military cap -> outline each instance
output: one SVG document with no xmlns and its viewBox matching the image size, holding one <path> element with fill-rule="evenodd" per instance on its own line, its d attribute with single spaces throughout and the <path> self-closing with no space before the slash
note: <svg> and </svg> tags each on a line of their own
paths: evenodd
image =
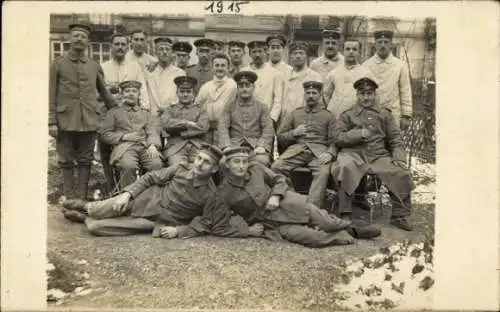
<svg viewBox="0 0 500 312">
<path fill-rule="evenodd" d="M 233 79 L 238 83 L 249 82 L 253 84 L 258 78 L 257 74 L 251 71 L 241 71 L 234 74 Z"/>
<path fill-rule="evenodd" d="M 229 41 L 228 44 L 229 48 L 234 47 L 238 47 L 242 49 L 245 49 L 245 43 L 240 41 Z"/>
<path fill-rule="evenodd" d="M 266 40 L 267 45 L 269 45 L 273 42 L 277 40 L 282 47 L 286 46 L 287 40 L 283 35 L 276 34 L 278 35 L 272 35 L 267 37 Z"/>
<path fill-rule="evenodd" d="M 321 33 L 322 38 L 329 38 L 333 39 L 338 40 L 341 38 L 341 34 L 340 31 L 331 29 L 324 29 Z"/>
<path fill-rule="evenodd" d="M 223 48 L 225 44 L 223 41 L 219 40 L 214 40 L 214 44 L 218 47 Z"/>
<path fill-rule="evenodd" d="M 244 157 L 249 157 L 251 152 L 251 149 L 245 146 L 242 146 L 238 147 L 232 147 L 227 149 L 223 151 L 224 156 L 228 159 L 234 157 L 239 157 L 237 156 Z"/>
<path fill-rule="evenodd" d="M 205 143 L 201 144 L 200 152 L 203 152 L 209 155 L 213 158 L 216 163 L 219 163 L 223 155 L 223 153 L 217 146 Z"/>
<path fill-rule="evenodd" d="M 373 80 L 367 77 L 362 77 L 354 82 L 353 87 L 357 90 L 362 89 L 366 89 L 366 88 L 370 89 L 374 89 L 374 90 L 378 88 L 378 84 Z"/>
<path fill-rule="evenodd" d="M 323 83 L 322 83 L 318 81 L 307 81 L 303 83 L 303 86 L 304 90 L 313 89 L 317 89 L 315 90 L 321 91 L 323 87 Z"/>
<path fill-rule="evenodd" d="M 195 87 L 197 83 L 197 79 L 193 77 L 189 76 L 179 76 L 174 79 L 174 83 L 176 84 L 178 88 L 187 89 L 191 89 Z"/>
<path fill-rule="evenodd" d="M 190 43 L 185 41 L 181 41 L 174 43 L 172 47 L 172 50 L 176 52 L 183 52 L 188 54 L 191 53 L 192 49 L 193 49 Z"/>
<path fill-rule="evenodd" d="M 250 51 L 251 50 L 257 48 L 266 48 L 267 46 L 266 42 L 264 41 L 252 41 L 247 44 L 247 45 Z"/>
<path fill-rule="evenodd" d="M 120 89 L 131 88 L 131 87 L 134 88 L 140 89 L 142 85 L 141 82 L 134 80 L 128 80 L 121 82 L 119 85 Z"/>
<path fill-rule="evenodd" d="M 91 30 L 92 30 L 90 25 L 84 22 L 79 22 L 77 23 L 73 23 L 68 26 L 68 28 L 70 31 L 75 30 L 80 30 L 85 32 L 88 34 L 90 34 Z"/>
<path fill-rule="evenodd" d="M 374 32 L 374 36 L 375 40 L 384 38 L 387 39 L 391 39 L 392 41 L 393 35 L 393 31 L 389 30 L 378 30 Z"/>
<path fill-rule="evenodd" d="M 303 50 L 307 52 L 309 52 L 309 46 L 304 42 L 293 42 L 290 44 L 289 51 L 291 52 L 297 50 Z"/>
<path fill-rule="evenodd" d="M 202 47 L 208 47 L 214 49 L 215 47 L 215 43 L 213 40 L 205 38 L 201 38 L 203 39 L 199 39 L 194 42 L 195 47 L 199 48 Z"/>
<path fill-rule="evenodd" d="M 173 43 L 173 42 L 171 38 L 165 36 L 162 36 L 155 38 L 154 41 L 155 44 L 164 43 L 174 44 Z"/>
</svg>

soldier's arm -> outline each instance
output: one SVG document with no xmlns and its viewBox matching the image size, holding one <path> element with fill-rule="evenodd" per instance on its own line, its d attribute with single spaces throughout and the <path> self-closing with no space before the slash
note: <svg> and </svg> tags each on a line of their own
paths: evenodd
<svg viewBox="0 0 500 312">
<path fill-rule="evenodd" d="M 401 116 L 405 116 L 410 117 L 412 116 L 412 102 L 411 85 L 409 72 L 406 63 L 403 63 L 401 71 L 400 70 L 399 84 L 401 111 Z"/>
<path fill-rule="evenodd" d="M 131 194 L 131 198 L 135 198 L 141 193 L 148 188 L 154 185 L 163 185 L 174 177 L 178 169 L 180 164 L 176 164 L 169 167 L 158 170 L 148 172 L 142 176 L 135 182 L 125 187 L 121 192 L 127 192 Z"/>
<path fill-rule="evenodd" d="M 160 126 L 161 128 L 169 133 L 172 133 L 186 130 L 187 128 L 186 121 L 183 119 L 178 118 L 174 118 L 174 112 L 175 108 L 174 106 L 170 106 L 165 109 L 165 111 L 161 114 L 160 121 Z"/>
<path fill-rule="evenodd" d="M 330 117 L 328 126 L 327 141 L 329 147 L 328 149 L 328 153 L 332 154 L 333 157 L 337 157 L 336 156 L 338 152 L 335 142 L 335 128 L 337 121 L 336 122 L 337 117 L 333 113 L 328 111 Z"/>
<path fill-rule="evenodd" d="M 106 86 L 103 69 L 102 68 L 100 64 L 96 62 L 97 69 L 96 86 L 98 92 L 105 104 L 108 109 L 118 106 L 118 104 L 116 100 L 110 92 Z"/>
<path fill-rule="evenodd" d="M 53 61 L 50 66 L 49 71 L 49 118 L 48 122 L 49 126 L 53 125 L 57 125 L 56 112 L 56 102 L 59 70 L 57 61 Z"/>
<path fill-rule="evenodd" d="M 257 146 L 262 147 L 269 153 L 270 153 L 272 149 L 274 136 L 275 134 L 273 125 L 273 121 L 270 116 L 267 107 L 264 105 L 262 105 L 263 109 L 260 116 L 260 124 L 262 131 L 261 136 L 258 141 Z"/>
<path fill-rule="evenodd" d="M 209 129 L 209 122 L 208 115 L 205 109 L 201 107 L 201 110 L 196 122 L 197 124 L 201 129 L 190 129 L 190 127 L 187 128 L 187 130 L 182 132 L 181 135 L 184 138 L 188 139 L 189 138 L 205 136 Z"/>
<path fill-rule="evenodd" d="M 361 129 L 352 129 L 351 123 L 349 117 L 347 110 L 340 117 L 336 122 L 334 129 L 335 129 L 333 134 L 335 145 L 339 148 L 347 147 L 351 147 L 361 143 L 362 142 Z"/>
<path fill-rule="evenodd" d="M 138 64 L 136 64 L 137 80 L 141 83 L 140 98 L 141 107 L 149 111 L 151 110 L 149 95 L 149 93 L 147 85 L 147 81 L 144 73 Z"/>
<path fill-rule="evenodd" d="M 335 91 L 334 78 L 334 70 L 330 71 L 325 80 L 325 87 L 323 92 L 323 96 L 327 106 L 330 101 L 333 95 L 334 89 Z"/>
<path fill-rule="evenodd" d="M 400 128 L 389 110 L 387 110 L 387 113 L 384 119 L 386 123 L 386 130 L 387 128 L 386 139 L 387 143 L 391 151 L 393 159 L 398 160 L 402 160 L 400 161 L 406 162 L 406 156 L 404 150 L 403 142 L 402 141 Z"/>
<path fill-rule="evenodd" d="M 225 108 L 219 120 L 217 128 L 218 128 L 219 138 L 219 144 L 222 149 L 223 149 L 230 146 L 231 142 L 229 133 L 229 129 L 231 125 L 231 111 L 232 105 L 230 104 L 225 107 Z"/>
<path fill-rule="evenodd" d="M 99 131 L 102 141 L 110 145 L 116 145 L 122 141 L 122 137 L 128 132 L 121 131 L 117 131 L 115 126 L 118 121 L 115 115 L 116 111 L 112 110 L 107 113 L 103 123 L 102 124 Z"/>
<path fill-rule="evenodd" d="M 250 234 L 248 225 L 242 218 L 238 218 L 236 223 L 236 219 L 231 220 L 231 212 L 227 203 L 220 195 L 214 192 L 209 197 L 203 208 L 203 213 L 201 217 L 194 218 L 189 225 L 176 227 L 178 228 L 178 238 L 188 238 L 201 235 L 208 234 L 227 237 L 248 237 Z"/>
<path fill-rule="evenodd" d="M 148 123 L 147 121 L 146 128 L 148 146 L 154 145 L 157 149 L 161 149 L 161 141 L 159 129 L 160 129 L 158 124 L 159 122 L 159 118 L 158 116 L 154 116 L 148 113 L 147 112 Z"/>
<path fill-rule="evenodd" d="M 295 141 L 295 138 L 293 133 L 294 127 L 294 114 L 292 111 L 292 114 L 288 115 L 278 129 L 277 134 L 277 139 L 281 142 L 285 142 L 287 145 Z"/>
<path fill-rule="evenodd" d="M 283 96 L 284 88 L 284 82 L 280 74 L 277 72 L 273 80 L 273 101 L 269 115 L 271 119 L 277 122 L 281 113 L 282 100 Z"/>
<path fill-rule="evenodd" d="M 288 189 L 288 185 L 286 181 L 286 176 L 277 173 L 263 165 L 259 163 L 255 163 L 254 165 L 259 167 L 264 173 L 264 177 L 265 181 L 264 182 L 271 187 L 271 195 L 279 196 L 282 198 L 285 196 Z"/>
</svg>

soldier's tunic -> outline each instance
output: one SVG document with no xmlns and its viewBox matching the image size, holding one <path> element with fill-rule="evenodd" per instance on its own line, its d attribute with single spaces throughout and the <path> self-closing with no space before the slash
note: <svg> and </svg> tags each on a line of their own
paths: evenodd
<svg viewBox="0 0 500 312">
<path fill-rule="evenodd" d="M 375 80 L 375 79 L 369 70 L 359 64 L 356 64 L 352 66 L 346 66 L 345 64 L 341 64 L 331 71 L 328 75 L 325 81 L 324 93 L 324 97 L 328 104 L 327 108 L 338 118 L 341 114 L 341 113 L 350 108 L 357 103 L 357 93 L 352 84 L 361 77 L 368 77 Z"/>
<path fill-rule="evenodd" d="M 149 99 L 148 90 L 144 73 L 143 69 L 136 62 L 129 60 L 125 60 L 120 63 L 112 59 L 102 63 L 102 67 L 104 74 L 105 82 L 108 87 L 114 86 L 118 86 L 121 82 L 126 81 L 137 81 L 141 83 L 140 98 L 140 103 L 143 108 L 150 110 L 150 106 Z"/>
<path fill-rule="evenodd" d="M 284 82 L 285 77 L 291 72 L 293 68 L 288 64 L 283 61 L 281 61 L 275 64 L 270 61 L 267 63 L 269 64 L 275 69 L 279 71 Z"/>
<path fill-rule="evenodd" d="M 289 190 L 284 176 L 276 173 L 262 165 L 257 163 L 251 163 L 245 177 L 238 177 L 228 171 L 218 189 L 221 195 L 228 203 L 230 208 L 250 224 L 261 223 L 265 226 L 265 236 L 273 240 L 283 239 L 310 247 L 322 247 L 340 244 L 338 240 L 341 229 L 335 221 L 323 210 L 307 202 L 306 196 Z M 273 211 L 269 211 L 265 209 L 268 199 L 274 195 L 281 197 L 279 208 Z M 319 231 L 308 226 L 319 226 Z"/>
<path fill-rule="evenodd" d="M 152 115 L 157 115 L 159 111 L 163 110 L 167 107 L 178 101 L 177 94 L 176 95 L 177 87 L 174 82 L 174 79 L 179 76 L 185 76 L 186 74 L 183 70 L 171 64 L 164 68 L 158 64 L 152 72 L 148 71 L 146 77 L 148 83 L 151 111 Z"/>
<path fill-rule="evenodd" d="M 310 68 L 306 67 L 299 72 L 293 70 L 289 72 L 284 81 L 284 94 L 282 102 L 282 106 L 280 118 L 280 123 L 284 121 L 288 116 L 298 108 L 304 106 L 304 94 L 303 83 L 307 81 L 314 81 L 323 82 L 320 74 Z"/>
<path fill-rule="evenodd" d="M 248 225 L 244 222 L 230 222 L 231 213 L 226 204 L 218 196 L 216 187 L 211 178 L 201 179 L 194 176 L 191 166 L 185 163 L 180 163 L 170 167 L 147 173 L 134 183 L 126 187 L 122 192 L 129 192 L 132 196 L 127 213 L 123 215 L 115 213 L 112 208 L 114 198 L 103 201 L 90 203 L 86 224 L 89 231 L 95 235 L 113 236 L 118 235 L 129 235 L 144 232 L 153 232 L 153 236 L 158 236 L 158 231 L 161 226 L 177 226 L 179 238 L 186 238 L 206 234 L 235 237 L 247 237 L 249 233 Z"/>
<path fill-rule="evenodd" d="M 213 79 L 213 74 L 212 69 L 210 65 L 208 65 L 205 67 L 198 63 L 198 64 L 188 66 L 187 70 L 186 71 L 186 75 L 192 77 L 196 78 L 198 82 L 194 89 L 195 94 L 196 96 L 199 92 L 200 88 L 207 82 Z"/>
<path fill-rule="evenodd" d="M 390 110 L 375 105 L 367 109 L 357 104 L 350 109 L 344 112 L 338 120 L 335 129 L 335 144 L 340 150 L 336 161 L 332 166 L 331 170 L 333 178 L 347 194 L 352 195 L 363 176 L 368 173 L 376 174 L 397 200 L 398 204 L 393 207 L 393 217 L 405 216 L 410 213 L 409 200 L 413 185 L 409 171 L 392 164 L 393 159 L 406 162 L 406 159 L 401 139 L 399 128 L 391 114 Z M 361 128 L 368 129 L 373 135 L 365 142 L 361 140 Z"/>
<path fill-rule="evenodd" d="M 284 82 L 282 78 L 280 72 L 271 67 L 268 63 L 264 63 L 261 68 L 257 68 L 252 64 L 243 68 L 242 71 L 251 71 L 257 74 L 257 79 L 254 84 L 254 94 L 255 98 L 263 103 L 267 106 L 271 120 L 278 121 L 281 109 L 284 84 Z"/>
<path fill-rule="evenodd" d="M 325 80 L 328 74 L 339 65 L 344 63 L 344 57 L 342 54 L 338 53 L 337 54 L 333 59 L 330 59 L 324 56 L 324 55 L 317 58 L 312 61 L 310 65 L 310 68 L 320 74 L 323 80 Z"/>
<path fill-rule="evenodd" d="M 409 72 L 406 64 L 391 53 L 384 61 L 376 54 L 364 62 L 363 66 L 370 70 L 375 77 L 379 86 L 377 90 L 380 105 L 391 110 L 393 116 L 398 124 L 402 115 L 412 117 L 412 98 Z"/>
<path fill-rule="evenodd" d="M 209 144 L 218 145 L 218 132 L 217 134 L 218 123 L 223 112 L 227 105 L 235 101 L 237 93 L 237 87 L 236 83 L 232 78 L 226 77 L 222 79 L 213 78 L 213 79 L 202 86 L 196 98 L 195 102 L 205 109 L 207 113 L 210 125 L 210 129 L 207 137 L 207 141 Z"/>
<path fill-rule="evenodd" d="M 233 64 L 231 64 L 228 72 L 228 76 L 233 77 L 234 77 L 235 74 L 241 71 L 242 71 L 245 66 L 242 64 L 238 64 L 240 65 L 236 66 Z"/>
<path fill-rule="evenodd" d="M 274 130 L 267 106 L 261 102 L 253 98 L 249 101 L 245 103 L 241 99 L 237 98 L 234 102 L 230 103 L 226 108 L 220 120 L 218 129 L 219 135 L 219 144 L 223 149 L 230 146 L 240 146 L 247 145 L 254 149 L 258 147 L 263 147 L 270 158 L 273 145 Z"/>
<path fill-rule="evenodd" d="M 138 56 L 133 50 L 129 50 L 125 55 L 125 60 L 134 62 L 138 64 L 144 72 L 145 75 L 147 70 L 147 68 L 146 67 L 155 63 L 159 61 L 156 57 L 144 52 L 141 56 Z"/>
<path fill-rule="evenodd" d="M 312 170 L 313 180 L 309 190 L 308 201 L 321 208 L 328 180 L 330 168 L 330 164 L 320 165 L 318 157 L 324 153 L 329 153 L 336 156 L 336 148 L 334 144 L 334 132 L 335 116 L 320 104 L 312 108 L 304 107 L 298 108 L 284 121 L 279 128 L 277 134 L 278 140 L 280 144 L 287 147 L 283 154 L 281 154 L 272 167 L 272 169 L 286 176 L 290 177 L 291 171 L 298 167 L 307 166 Z M 293 130 L 303 124 L 309 128 L 305 136 L 294 137 Z"/>
<path fill-rule="evenodd" d="M 162 132 L 167 139 L 167 143 L 163 152 L 164 157 L 168 160 L 169 166 L 182 161 L 193 162 L 196 155 L 202 143 L 205 142 L 205 137 L 209 128 L 209 124 L 208 117 L 204 109 L 198 104 L 191 104 L 185 105 L 177 103 L 166 108 L 165 112 L 160 116 Z M 202 130 L 196 129 L 187 124 L 186 121 L 196 122 Z"/>
</svg>

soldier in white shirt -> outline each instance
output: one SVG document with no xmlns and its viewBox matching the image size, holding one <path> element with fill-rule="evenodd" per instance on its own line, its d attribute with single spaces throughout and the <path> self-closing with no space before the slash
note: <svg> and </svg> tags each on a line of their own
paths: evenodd
<svg viewBox="0 0 500 312">
<path fill-rule="evenodd" d="M 201 105 L 207 112 L 210 124 L 210 129 L 205 140 L 210 144 L 217 145 L 218 137 L 217 129 L 219 120 L 227 105 L 235 101 L 237 94 L 237 84 L 232 78 L 228 77 L 229 63 L 230 61 L 228 55 L 221 53 L 217 53 L 212 56 L 212 61 L 213 79 L 202 85 L 196 98 L 195 103 Z"/>
<path fill-rule="evenodd" d="M 369 77 L 374 79 L 369 71 L 359 63 L 360 49 L 360 42 L 356 40 L 346 40 L 344 44 L 344 62 L 332 70 L 327 76 L 325 82 L 324 97 L 325 101 L 328 105 L 327 108 L 338 118 L 342 112 L 350 108 L 357 103 L 357 93 L 353 86 L 355 81 L 362 77 Z"/>
<path fill-rule="evenodd" d="M 392 54 L 392 46 L 393 32 L 389 30 L 378 30 L 374 32 L 376 54 L 372 57 L 363 63 L 374 75 L 379 86 L 377 90 L 380 106 L 390 109 L 395 120 L 399 122 L 401 129 L 404 130 L 409 126 L 412 114 L 412 97 L 409 71 L 406 64 Z"/>
<path fill-rule="evenodd" d="M 324 55 L 317 58 L 312 61 L 309 67 L 320 74 L 323 80 L 325 79 L 329 72 L 339 65 L 343 63 L 344 58 L 338 51 L 341 45 L 341 33 L 336 30 L 323 30 L 321 34 L 322 36 L 322 44 L 324 51 Z"/>
<path fill-rule="evenodd" d="M 142 29 L 136 29 L 131 32 L 131 41 L 132 49 L 126 53 L 125 60 L 130 60 L 135 62 L 139 64 L 144 71 L 147 67 L 153 65 L 157 62 L 156 58 L 146 52 L 147 48 L 147 34 Z"/>
<path fill-rule="evenodd" d="M 167 37 L 159 37 L 154 40 L 155 44 L 155 51 L 159 61 L 157 65 L 152 70 L 147 72 L 146 77 L 149 91 L 151 107 L 151 112 L 154 116 L 162 112 L 164 108 L 178 101 L 176 92 L 177 88 L 174 82 L 174 79 L 179 76 L 184 76 L 186 75 L 185 71 L 172 64 L 172 49 L 173 41 Z"/>
<path fill-rule="evenodd" d="M 249 53 L 253 63 L 243 68 L 242 71 L 251 71 L 257 74 L 258 78 L 254 85 L 255 88 L 254 93 L 255 98 L 265 104 L 270 112 L 270 116 L 275 124 L 278 120 L 281 109 L 281 103 L 283 92 L 283 80 L 279 71 L 271 67 L 271 64 L 265 62 L 265 57 L 267 44 L 263 41 L 252 41 L 248 43 Z"/>
<path fill-rule="evenodd" d="M 269 64 L 275 69 L 279 71 L 283 79 L 292 70 L 292 66 L 291 66 L 283 61 L 283 51 L 286 44 L 287 40 L 284 36 L 277 34 L 279 35 L 271 35 L 266 38 L 266 42 L 268 46 Z"/>
</svg>

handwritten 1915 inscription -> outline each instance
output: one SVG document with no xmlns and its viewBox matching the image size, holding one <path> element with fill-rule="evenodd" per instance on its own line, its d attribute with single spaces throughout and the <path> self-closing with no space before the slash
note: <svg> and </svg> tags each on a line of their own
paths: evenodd
<svg viewBox="0 0 500 312">
<path fill-rule="evenodd" d="M 243 6 L 244 5 L 249 3 L 251 1 L 224 1 L 218 0 L 220 1 L 210 1 L 205 7 L 205 11 L 215 14 L 232 13 L 240 13 Z"/>
</svg>

